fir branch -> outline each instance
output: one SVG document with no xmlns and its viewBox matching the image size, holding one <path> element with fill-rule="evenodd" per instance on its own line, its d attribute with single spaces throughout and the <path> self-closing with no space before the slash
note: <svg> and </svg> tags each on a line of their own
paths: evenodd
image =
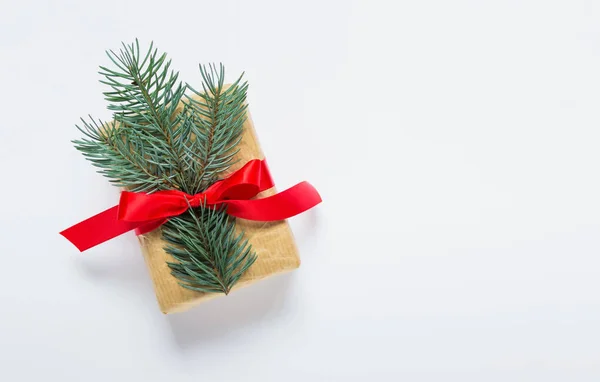
<svg viewBox="0 0 600 382">
<path fill-rule="evenodd" d="M 107 125 L 95 120 L 90 116 L 90 123 L 81 118 L 82 126 L 75 125 L 87 138 L 72 141 L 76 147 L 95 166 L 101 168 L 98 172 L 109 178 L 110 182 L 120 187 L 126 188 L 136 192 L 151 192 L 161 189 L 171 189 L 179 187 L 173 182 L 173 175 L 164 173 L 144 155 L 144 145 L 140 136 L 133 131 L 121 130 L 114 128 L 114 124 Z"/>
<path fill-rule="evenodd" d="M 101 67 L 102 82 L 111 89 L 104 93 L 115 122 L 104 125 L 90 117 L 90 123 L 82 119 L 82 126 L 77 126 L 85 137 L 73 143 L 113 184 L 134 191 L 152 192 L 165 189 L 179 189 L 190 194 L 201 192 L 217 180 L 233 164 L 245 119 L 247 83 L 241 83 L 241 77 L 230 87 L 224 88 L 224 65 L 200 66 L 203 93 L 178 81 L 178 74 L 170 69 L 171 61 L 151 46 L 142 56 L 137 39 L 133 44 L 123 46 L 119 53 L 106 52 L 114 67 Z M 203 207 L 189 209 L 185 214 L 171 219 L 162 227 L 163 236 L 168 244 L 165 250 L 176 260 L 168 264 L 182 286 L 195 291 L 228 293 L 241 276 L 256 261 L 256 255 L 242 233 L 235 233 L 235 220 L 223 210 Z M 187 87 L 200 98 L 195 99 L 184 94 Z M 183 111 L 177 114 L 177 107 L 183 101 Z"/>
<path fill-rule="evenodd" d="M 173 175 L 180 190 L 189 191 L 187 184 L 187 164 L 183 159 L 186 144 L 185 140 L 177 137 L 189 138 L 180 130 L 180 119 L 175 113 L 186 87 L 178 80 L 178 74 L 170 69 L 171 61 L 166 59 L 166 54 L 159 54 L 152 44 L 143 58 L 140 54 L 139 41 L 123 47 L 118 53 L 109 50 L 107 54 L 116 69 L 110 69 L 101 65 L 99 73 L 105 78 L 99 82 L 109 86 L 111 90 L 104 93 L 106 100 L 110 102 L 108 109 L 114 112 L 113 117 L 122 127 L 135 130 L 147 144 L 145 155 L 151 158 L 161 173 Z"/>
<path fill-rule="evenodd" d="M 173 275 L 180 280 L 180 285 L 188 289 L 203 292 L 219 292 L 227 294 L 245 271 L 255 262 L 256 256 L 243 233 L 235 234 L 235 221 L 221 209 L 201 208 L 188 210 L 185 214 L 169 220 L 163 227 L 163 237 L 169 244 L 165 250 L 178 262 L 168 262 Z"/>
<path fill-rule="evenodd" d="M 194 191 L 198 192 L 213 184 L 234 162 L 234 156 L 239 152 L 236 148 L 241 139 L 247 110 L 246 97 L 248 86 L 247 82 L 241 83 L 243 74 L 230 86 L 225 90 L 224 85 L 224 68 L 221 63 L 218 72 L 215 65 L 199 66 L 203 81 L 202 85 L 203 93 L 189 87 L 198 99 L 187 96 L 185 101 L 185 112 L 190 115 L 196 135 L 193 152 L 196 160 L 193 162 L 194 172 L 197 176 Z"/>
</svg>

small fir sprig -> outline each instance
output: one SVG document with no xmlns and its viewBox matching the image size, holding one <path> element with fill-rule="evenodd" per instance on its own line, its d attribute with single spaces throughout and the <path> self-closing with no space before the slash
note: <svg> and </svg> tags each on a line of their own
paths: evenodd
<svg viewBox="0 0 600 382">
<path fill-rule="evenodd" d="M 199 65 L 202 78 L 202 91 L 198 91 L 178 80 L 178 73 L 171 69 L 171 61 L 151 45 L 145 54 L 141 54 L 138 40 L 117 52 L 108 50 L 107 54 L 113 64 L 111 68 L 101 66 L 102 83 L 110 87 L 104 94 L 113 118 L 111 123 L 103 123 L 90 117 L 77 126 L 85 137 L 74 141 L 75 146 L 89 160 L 115 185 L 137 192 L 154 192 L 160 190 L 177 189 L 192 195 L 201 192 L 221 178 L 233 163 L 242 134 L 246 113 L 247 82 L 242 82 L 242 76 L 229 87 L 224 86 L 225 71 L 223 65 Z M 195 291 L 228 293 L 241 276 L 257 259 L 243 233 L 236 233 L 235 222 L 223 209 L 208 208 L 201 206 L 171 219 L 162 226 L 163 237 L 168 244 L 165 249 L 176 261 L 167 263 L 182 286 Z M 193 96 L 185 94 L 188 88 Z"/>
</svg>

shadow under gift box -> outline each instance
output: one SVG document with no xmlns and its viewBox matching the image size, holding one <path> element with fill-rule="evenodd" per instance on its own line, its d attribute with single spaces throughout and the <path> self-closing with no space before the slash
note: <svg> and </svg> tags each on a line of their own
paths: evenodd
<svg viewBox="0 0 600 382">
<path fill-rule="evenodd" d="M 255 263 L 251 266 L 234 286 L 233 290 L 247 286 L 270 276 L 290 271 L 299 267 L 300 260 L 292 232 L 287 221 L 263 222 L 252 221 L 236 218 L 237 231 L 244 231 L 257 256 Z M 151 276 L 160 309 L 164 314 L 184 311 L 199 303 L 216 297 L 225 296 L 221 293 L 205 293 L 189 290 L 179 285 L 178 279 L 173 276 L 167 263 L 176 261 L 164 250 L 166 243 L 162 238 L 161 227 L 149 233 L 138 236 L 142 249 L 143 255 Z M 238 170 L 251 159 L 264 159 L 249 111 L 244 123 L 242 139 L 238 147 L 239 151 L 236 157 L 237 161 L 228 173 Z M 273 188 L 258 194 L 257 198 L 274 195 L 277 191 Z"/>
</svg>

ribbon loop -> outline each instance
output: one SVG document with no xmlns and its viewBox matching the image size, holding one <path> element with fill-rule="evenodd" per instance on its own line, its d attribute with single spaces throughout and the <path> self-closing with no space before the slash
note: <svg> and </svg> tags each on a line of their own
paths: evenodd
<svg viewBox="0 0 600 382">
<path fill-rule="evenodd" d="M 265 161 L 256 159 L 250 161 L 240 169 L 227 178 L 215 183 L 203 192 L 195 195 L 190 195 L 178 190 L 167 190 L 147 193 L 123 191 L 118 205 L 79 223 L 61 232 L 63 236 L 73 243 L 81 252 L 131 230 L 136 230 L 136 234 L 143 234 L 158 228 L 170 218 L 184 213 L 191 207 L 226 205 L 226 212 L 233 217 L 259 221 L 272 221 L 286 219 L 308 210 L 321 202 L 320 194 L 307 182 L 300 183 L 282 192 L 265 198 L 249 200 L 259 193 L 273 187 L 274 184 Z"/>
</svg>

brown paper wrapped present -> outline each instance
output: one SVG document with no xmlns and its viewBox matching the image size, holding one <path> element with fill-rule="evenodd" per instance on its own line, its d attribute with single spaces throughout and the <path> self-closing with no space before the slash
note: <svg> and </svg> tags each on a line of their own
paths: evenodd
<svg viewBox="0 0 600 382">
<path fill-rule="evenodd" d="M 293 270 L 299 267 L 300 261 L 292 233 L 287 221 L 266 222 L 259 222 L 237 219 L 237 228 L 244 231 L 257 255 L 257 259 L 250 269 L 246 272 L 233 288 L 234 290 L 246 286 L 273 275 Z M 218 293 L 203 293 L 190 290 L 180 286 L 177 279 L 173 276 L 167 262 L 173 262 L 172 257 L 163 249 L 166 244 L 162 239 L 160 228 L 147 234 L 139 236 L 142 251 L 152 279 L 159 306 L 164 314 L 184 311 L 199 303 L 215 297 L 226 296 Z M 248 112 L 244 128 L 242 140 L 239 146 L 238 160 L 231 170 L 235 171 L 252 159 L 263 159 L 263 155 L 257 139 L 252 120 Z M 275 194 L 275 189 L 270 189 L 256 196 L 261 197 Z"/>
</svg>

